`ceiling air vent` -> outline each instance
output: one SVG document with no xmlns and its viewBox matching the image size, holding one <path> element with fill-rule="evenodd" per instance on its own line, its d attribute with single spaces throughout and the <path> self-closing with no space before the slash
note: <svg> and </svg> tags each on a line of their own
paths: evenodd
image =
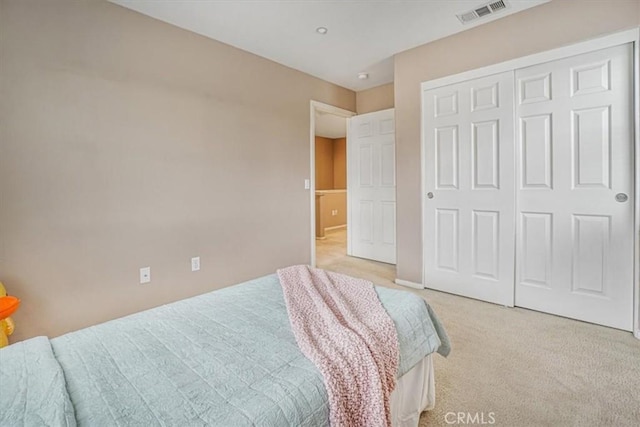
<svg viewBox="0 0 640 427">
<path fill-rule="evenodd" d="M 488 5 L 491 8 L 492 12 L 495 12 L 499 10 L 507 8 L 506 7 L 506 5 L 504 1 L 500 0 L 501 1 L 494 2 Z"/>
<path fill-rule="evenodd" d="M 488 15 L 492 13 L 491 8 L 490 10 L 489 6 L 484 6 L 475 10 L 476 14 L 480 17 Z"/>
<path fill-rule="evenodd" d="M 480 6 L 470 11 L 457 15 L 458 19 L 464 24 L 474 21 L 478 19 L 508 8 L 508 3 L 504 0 L 501 0 L 489 3 Z"/>
</svg>

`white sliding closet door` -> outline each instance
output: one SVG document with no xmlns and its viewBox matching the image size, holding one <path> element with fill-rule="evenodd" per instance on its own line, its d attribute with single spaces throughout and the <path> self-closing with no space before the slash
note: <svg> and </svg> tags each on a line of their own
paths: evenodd
<svg viewBox="0 0 640 427">
<path fill-rule="evenodd" d="M 425 220 L 425 287 L 510 306 L 514 300 L 514 186 L 513 71 L 426 91 L 423 97 L 423 129 L 425 165 L 425 181 L 424 190 L 427 194 L 424 208 Z"/>
<path fill-rule="evenodd" d="M 522 69 L 516 71 L 518 138 L 517 167 L 517 230 L 516 305 L 626 330 L 632 330 L 633 304 L 633 201 L 632 88 L 632 45 L 628 44 Z"/>
</svg>

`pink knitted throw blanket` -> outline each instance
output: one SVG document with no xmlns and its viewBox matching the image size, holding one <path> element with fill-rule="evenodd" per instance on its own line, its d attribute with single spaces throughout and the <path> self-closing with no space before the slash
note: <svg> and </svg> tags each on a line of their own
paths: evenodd
<svg viewBox="0 0 640 427">
<path fill-rule="evenodd" d="M 313 362 L 322 374 L 329 399 L 331 426 L 391 426 L 389 397 L 395 386 L 399 355 L 397 333 L 393 322 L 382 305 L 371 282 L 301 265 L 278 270 L 278 274 L 284 295 L 292 329 L 300 349 L 305 356 Z"/>
</svg>

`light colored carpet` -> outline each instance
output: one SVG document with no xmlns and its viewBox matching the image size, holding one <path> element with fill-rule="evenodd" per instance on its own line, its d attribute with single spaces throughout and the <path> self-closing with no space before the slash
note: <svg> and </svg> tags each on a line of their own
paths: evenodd
<svg viewBox="0 0 640 427">
<path fill-rule="evenodd" d="M 640 426 L 640 342 L 630 333 L 519 308 L 509 308 L 430 290 L 414 290 L 428 301 L 441 318 L 451 338 L 453 349 L 451 355 L 445 359 L 438 355 L 435 359 L 436 381 L 436 408 L 422 415 L 420 426 L 474 425 L 518 426 Z M 405 289 L 394 284 L 395 266 L 346 256 L 346 231 L 328 233 L 326 240 L 317 242 L 318 267 L 368 279 L 379 285 Z M 456 421 L 459 411 L 467 423 Z"/>
</svg>

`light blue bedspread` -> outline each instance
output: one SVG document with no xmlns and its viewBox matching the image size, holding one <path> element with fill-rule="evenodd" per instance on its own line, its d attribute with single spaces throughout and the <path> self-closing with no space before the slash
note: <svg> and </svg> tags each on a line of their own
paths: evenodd
<svg viewBox="0 0 640 427">
<path fill-rule="evenodd" d="M 63 373 L 52 352 L 48 337 L 37 337 L 26 341 L 17 343 L 5 348 L 0 351 L 0 426 L 6 427 L 11 426 L 29 427 L 34 426 L 76 426 L 73 407 L 66 390 Z"/>
<path fill-rule="evenodd" d="M 64 372 L 68 393 L 75 409 L 77 425 L 96 426 L 130 425 L 139 426 L 202 426 L 206 425 L 227 426 L 328 426 L 328 403 L 322 377 L 315 367 L 299 350 L 290 328 L 281 288 L 276 275 L 271 275 L 242 284 L 167 305 L 68 334 L 51 340 L 53 351 Z M 400 349 L 399 375 L 403 374 L 426 355 L 438 350 L 445 355 L 448 351 L 448 340 L 437 320 L 429 314 L 425 301 L 412 293 L 376 287 L 381 301 L 397 326 Z"/>
</svg>

